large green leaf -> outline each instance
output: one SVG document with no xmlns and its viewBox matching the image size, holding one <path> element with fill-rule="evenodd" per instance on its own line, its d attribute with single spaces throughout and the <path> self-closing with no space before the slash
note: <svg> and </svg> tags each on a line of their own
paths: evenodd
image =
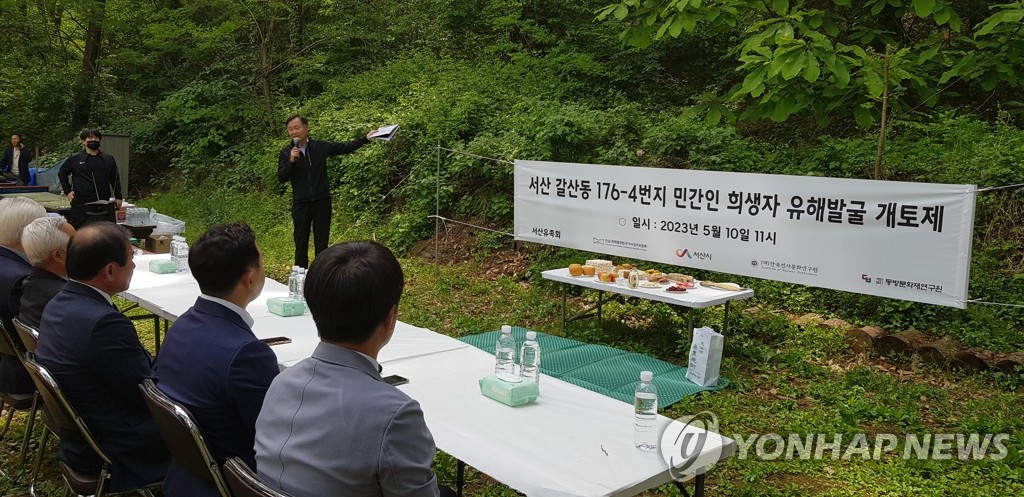
<svg viewBox="0 0 1024 497">
<path fill-rule="evenodd" d="M 817 81 L 820 75 L 820 66 L 816 57 L 812 54 L 806 54 L 803 73 L 803 76 L 806 81 L 813 83 Z"/>
<path fill-rule="evenodd" d="M 771 2 L 773 11 L 780 16 L 786 16 L 788 9 L 788 0 L 772 0 Z"/>
<path fill-rule="evenodd" d="M 784 79 L 789 80 L 794 78 L 799 75 L 804 68 L 804 61 L 807 56 L 803 49 L 788 58 L 782 66 L 781 73 Z"/>
<path fill-rule="evenodd" d="M 916 14 L 920 17 L 925 17 L 931 14 L 935 10 L 936 4 L 936 0 L 913 0 L 913 7 Z"/>
<path fill-rule="evenodd" d="M 874 123 L 874 118 L 872 113 L 870 109 L 863 106 L 859 106 L 854 109 L 854 115 L 855 119 L 859 126 L 863 128 L 870 128 Z"/>
<path fill-rule="evenodd" d="M 873 98 L 878 98 L 882 96 L 884 84 L 882 79 L 877 72 L 869 68 L 865 68 L 861 73 L 864 78 L 864 82 L 869 94 Z"/>
</svg>

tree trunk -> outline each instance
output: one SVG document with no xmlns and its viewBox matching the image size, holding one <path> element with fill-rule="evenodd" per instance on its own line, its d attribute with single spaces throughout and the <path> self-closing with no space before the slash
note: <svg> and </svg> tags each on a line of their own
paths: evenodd
<svg viewBox="0 0 1024 497">
<path fill-rule="evenodd" d="M 105 17 L 105 0 L 96 0 L 95 4 L 89 9 L 81 74 L 74 93 L 74 105 L 72 117 L 72 124 L 78 127 L 83 127 L 88 125 L 91 115 L 91 107 L 96 87 L 95 83 L 98 72 L 98 64 L 101 51 L 102 27 Z"/>
<path fill-rule="evenodd" d="M 925 362 L 942 366 L 943 368 L 947 368 L 950 363 L 955 357 L 961 346 L 957 340 L 951 337 L 942 337 L 937 340 L 931 342 L 921 347 L 917 352 Z"/>
<path fill-rule="evenodd" d="M 293 55 L 300 54 L 304 48 L 304 4 L 303 0 L 293 0 L 290 2 L 291 12 L 289 18 L 289 53 Z"/>
<path fill-rule="evenodd" d="M 862 353 L 871 349 L 875 340 L 882 336 L 883 332 L 880 328 L 872 326 L 866 326 L 859 328 L 851 328 L 846 330 L 846 339 L 852 350 L 856 353 Z"/>
<path fill-rule="evenodd" d="M 922 331 L 912 329 L 884 336 L 875 341 L 875 347 L 879 354 L 884 357 L 888 356 L 894 353 L 905 356 L 909 356 L 916 350 L 923 345 L 929 342 L 928 336 Z"/>
<path fill-rule="evenodd" d="M 1001 357 L 995 364 L 995 368 L 1007 375 L 1024 374 L 1024 352 L 1015 352 Z"/>
<path fill-rule="evenodd" d="M 950 362 L 949 367 L 952 370 L 970 373 L 981 371 L 989 370 L 989 361 L 993 360 L 995 356 L 992 352 L 983 349 L 973 348 L 959 351 Z"/>
<path fill-rule="evenodd" d="M 272 9 L 269 18 L 268 26 L 260 44 L 260 71 L 262 83 L 262 92 L 264 107 L 268 129 L 272 129 L 275 121 L 274 117 L 271 84 L 271 75 L 272 71 L 271 54 L 273 35 L 275 13 Z"/>
<path fill-rule="evenodd" d="M 876 159 L 874 169 L 874 180 L 881 180 L 881 167 L 884 150 L 887 122 L 889 89 L 889 47 L 886 46 L 883 63 L 883 89 L 880 131 L 876 154 Z"/>
</svg>

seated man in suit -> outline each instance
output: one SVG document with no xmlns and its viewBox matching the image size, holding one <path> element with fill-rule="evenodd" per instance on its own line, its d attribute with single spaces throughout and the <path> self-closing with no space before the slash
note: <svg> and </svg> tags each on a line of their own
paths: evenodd
<svg viewBox="0 0 1024 497">
<path fill-rule="evenodd" d="M 18 319 L 32 328 L 38 328 L 43 310 L 49 301 L 64 288 L 67 276 L 66 269 L 66 258 L 68 242 L 75 232 L 74 228 L 62 217 L 44 217 L 33 220 L 22 231 L 21 240 L 27 259 L 33 266 L 30 276 L 23 281 Z"/>
<path fill-rule="evenodd" d="M 170 330 L 160 350 L 159 388 L 170 397 L 186 406 L 195 418 L 213 457 L 219 464 L 228 458 L 238 456 L 255 468 L 254 442 L 255 423 L 268 388 L 279 370 L 276 357 L 268 345 L 256 338 L 251 329 L 254 320 L 244 308 L 261 294 L 265 280 L 263 260 L 252 231 L 247 224 L 233 223 L 212 228 L 201 236 L 189 250 L 189 267 L 202 292 L 191 309 L 182 314 Z M 180 466 L 172 462 L 163 484 L 163 492 L 166 497 L 219 496 L 217 488 L 189 474 Z"/>
<path fill-rule="evenodd" d="M 35 201 L 22 197 L 5 197 L 0 200 L 0 321 L 14 343 L 20 348 L 21 341 L 12 323 L 13 318 L 18 315 L 23 281 L 32 272 L 32 266 L 25 257 L 21 241 L 22 229 L 35 219 L 47 216 L 45 209 Z M 26 370 L 17 357 L 0 353 L 0 391 L 17 396 L 30 396 L 35 392 L 35 388 Z"/>
<path fill-rule="evenodd" d="M 36 353 L 38 362 L 50 371 L 101 447 L 112 458 L 110 492 L 130 490 L 161 481 L 169 463 L 169 454 L 143 400 L 138 384 L 149 378 L 155 378 L 151 357 L 141 344 L 131 321 L 114 306 L 112 296 L 128 288 L 135 267 L 133 250 L 127 229 L 112 223 L 100 222 L 83 226 L 71 240 L 68 247 L 66 267 L 69 280 L 64 289 L 45 307 L 40 326 L 40 337 Z M 61 434 L 59 458 L 78 471 L 98 474 L 102 462 L 84 441 Z"/>
<path fill-rule="evenodd" d="M 298 497 L 438 496 L 440 491 L 431 465 L 436 449 L 418 402 L 382 380 L 376 356 L 392 337 L 397 319 L 397 307 L 404 284 L 403 270 L 390 250 L 374 242 L 353 242 L 332 246 L 315 258 L 305 281 L 305 296 L 321 340 L 311 356 L 284 371 L 272 382 L 256 424 L 256 460 L 258 473 L 270 485 Z"/>
</svg>

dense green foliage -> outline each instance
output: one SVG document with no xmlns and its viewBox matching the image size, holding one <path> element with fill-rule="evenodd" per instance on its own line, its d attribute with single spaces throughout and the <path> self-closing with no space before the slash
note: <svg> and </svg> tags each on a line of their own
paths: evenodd
<svg viewBox="0 0 1024 497">
<path fill-rule="evenodd" d="M 888 50 L 892 109 L 882 171 L 883 179 L 1003 186 L 1024 183 L 1024 140 L 1015 111 L 1024 6 L 1021 2 L 713 0 L 536 3 L 515 0 L 411 1 L 290 0 L 267 2 L 93 0 L 40 2 L 1 0 L 0 25 L 10 48 L 0 54 L 0 126 L 43 152 L 42 165 L 55 162 L 77 146 L 72 138 L 85 111 L 89 124 L 132 135 L 131 198 L 165 188 L 187 193 L 173 213 L 200 207 L 201 225 L 238 217 L 287 232 L 288 188 L 275 180 L 275 154 L 284 141 L 282 120 L 294 111 L 310 115 L 314 137 L 348 140 L 379 124 L 401 122 L 398 139 L 331 162 L 337 226 L 354 226 L 402 251 L 432 233 L 434 213 L 509 230 L 512 213 L 511 160 L 518 158 L 660 167 L 858 178 L 871 177 L 878 130 L 859 128 L 878 119 L 883 54 Z M 1009 350 L 1024 348 L 1024 313 L 1012 307 L 972 305 L 966 312 L 845 293 L 750 281 L 780 307 L 816 311 L 893 328 L 918 327 L 959 337 L 969 344 Z M 1005 304 L 1024 304 L 1020 195 L 1011 189 L 980 194 L 970 297 Z M 88 72 L 87 27 L 102 32 L 94 74 Z M 705 120 L 733 112 L 750 120 L 710 127 Z"/>
<path fill-rule="evenodd" d="M 39 165 L 50 165 L 77 148 L 76 131 L 85 124 L 132 136 L 130 198 L 186 221 L 190 238 L 213 224 L 242 218 L 258 233 L 270 276 L 282 280 L 291 262 L 290 191 L 275 178 L 277 152 L 286 142 L 283 119 L 296 111 L 310 116 L 313 137 L 349 140 L 380 124 L 402 123 L 397 139 L 330 162 L 334 204 L 333 240 L 377 237 L 405 256 L 433 233 L 432 213 L 509 232 L 513 216 L 511 159 L 527 159 L 848 178 L 873 176 L 882 96 L 887 85 L 891 107 L 881 178 L 999 187 L 1024 183 L 1024 141 L 1016 76 L 1024 60 L 1024 2 L 927 0 L 549 0 L 270 0 L 0 0 L 0 68 L 0 137 L 16 131 L 43 154 Z M 724 392 L 682 400 L 667 415 L 709 410 L 720 414 L 725 432 L 1009 432 L 1011 453 L 1003 461 L 767 461 L 731 459 L 710 474 L 711 493 L 722 495 L 1012 495 L 1023 489 L 1020 378 L 998 374 L 969 376 L 928 370 L 913 363 L 850 355 L 837 331 L 795 326 L 778 314 L 811 312 L 892 330 L 918 328 L 998 351 L 1024 350 L 1024 312 L 1014 306 L 970 304 L 967 311 L 752 279 L 757 312 L 735 312 L 722 371 L 734 382 Z M 402 258 L 408 279 L 400 319 L 456 336 L 514 323 L 682 362 L 688 349 L 683 317 L 665 305 L 608 302 L 603 326 L 584 321 L 560 331 L 559 289 L 538 277 L 540 270 L 585 259 L 589 254 L 519 244 L 513 258 L 509 239 L 489 232 L 475 237 L 468 262 L 437 266 L 419 257 Z M 989 302 L 1024 306 L 1024 195 L 1018 187 L 979 193 L 969 297 Z M 0 462 L 11 478 L 0 478 L 0 492 L 24 493 L 27 483 L 11 455 Z M 512 491 L 470 471 L 468 495 L 513 495 Z M 484 264 L 495 254 L 523 261 L 512 270 L 498 271 Z M 455 463 L 441 454 L 435 466 L 443 483 L 453 483 Z M 57 493 L 52 458 L 42 495 Z M 587 295 L 568 299 L 577 312 L 597 299 Z M 700 319 L 719 323 L 720 308 L 700 313 Z M 17 452 L 17 437 L 8 435 L 2 450 Z M 668 485 L 650 494 L 676 492 Z"/>
</svg>

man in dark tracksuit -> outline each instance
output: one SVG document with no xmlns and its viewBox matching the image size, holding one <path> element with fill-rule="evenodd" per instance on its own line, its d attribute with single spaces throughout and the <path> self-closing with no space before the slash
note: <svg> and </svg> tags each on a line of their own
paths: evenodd
<svg viewBox="0 0 1024 497">
<path fill-rule="evenodd" d="M 69 221 L 75 229 L 80 229 L 86 220 L 87 204 L 99 200 L 107 200 L 114 196 L 116 205 L 120 209 L 123 199 L 118 169 L 114 157 L 101 151 L 100 144 L 102 133 L 96 129 L 85 129 L 80 134 L 83 150 L 69 157 L 59 169 L 58 176 L 64 192 L 71 204 Z"/>
<path fill-rule="evenodd" d="M 293 142 L 282 149 L 279 155 L 278 179 L 282 182 L 290 181 L 293 189 L 293 204 L 291 210 L 293 222 L 293 235 L 295 247 L 295 264 L 303 268 L 308 267 L 308 247 L 311 225 L 314 238 L 314 250 L 316 255 L 327 248 L 332 214 L 332 207 L 328 180 L 326 158 L 333 156 L 352 153 L 370 141 L 370 132 L 364 137 L 348 142 L 333 142 L 308 139 L 309 130 L 307 118 L 300 115 L 293 115 L 287 119 L 286 124 L 288 133 Z"/>
</svg>

